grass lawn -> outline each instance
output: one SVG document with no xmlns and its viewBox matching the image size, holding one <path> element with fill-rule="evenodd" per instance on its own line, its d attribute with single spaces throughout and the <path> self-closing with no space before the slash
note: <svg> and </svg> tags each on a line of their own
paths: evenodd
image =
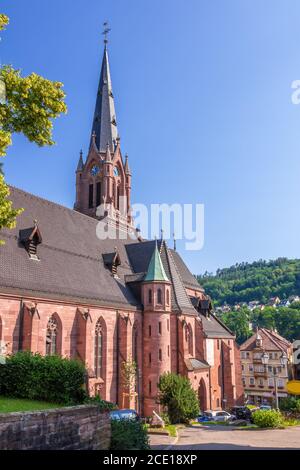
<svg viewBox="0 0 300 470">
<path fill-rule="evenodd" d="M 15 398 L 5 397 L 0 396 L 0 413 L 18 412 L 25 411 L 32 411 L 43 410 L 62 407 L 62 405 L 57 404 L 32 400 Z"/>
</svg>

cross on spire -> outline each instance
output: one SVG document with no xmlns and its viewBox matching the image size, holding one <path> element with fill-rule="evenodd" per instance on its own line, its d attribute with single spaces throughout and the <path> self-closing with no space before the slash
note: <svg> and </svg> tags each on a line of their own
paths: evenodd
<svg viewBox="0 0 300 470">
<path fill-rule="evenodd" d="M 104 36 L 104 44 L 106 45 L 108 43 L 108 39 L 107 38 L 108 34 L 111 30 L 111 28 L 109 28 L 108 23 L 107 21 L 103 23 L 103 25 L 104 29 L 102 33 Z"/>
</svg>

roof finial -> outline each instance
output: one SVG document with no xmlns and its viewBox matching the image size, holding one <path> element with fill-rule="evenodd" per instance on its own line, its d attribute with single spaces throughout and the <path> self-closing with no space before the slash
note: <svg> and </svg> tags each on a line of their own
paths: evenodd
<svg viewBox="0 0 300 470">
<path fill-rule="evenodd" d="M 174 247 L 174 251 L 176 251 L 176 242 L 175 233 L 173 233 L 173 237 Z"/>
<path fill-rule="evenodd" d="M 111 31 L 111 28 L 109 28 L 108 23 L 107 21 L 103 23 L 103 25 L 104 29 L 102 33 L 104 36 L 104 42 L 105 46 L 107 45 L 108 41 L 107 37 L 109 32 Z"/>
</svg>

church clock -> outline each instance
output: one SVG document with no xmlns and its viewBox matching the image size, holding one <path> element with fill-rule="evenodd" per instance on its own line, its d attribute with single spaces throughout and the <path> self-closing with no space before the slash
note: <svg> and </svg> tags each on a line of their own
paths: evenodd
<svg viewBox="0 0 300 470">
<path fill-rule="evenodd" d="M 98 166 L 97 165 L 93 165 L 90 171 L 90 172 L 92 176 L 96 176 L 98 174 L 100 170 Z"/>
</svg>

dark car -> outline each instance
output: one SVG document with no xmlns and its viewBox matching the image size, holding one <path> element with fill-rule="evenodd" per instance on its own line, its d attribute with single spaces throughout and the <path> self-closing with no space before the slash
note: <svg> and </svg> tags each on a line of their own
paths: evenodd
<svg viewBox="0 0 300 470">
<path fill-rule="evenodd" d="M 231 409 L 231 413 L 238 419 L 250 420 L 252 415 L 252 414 L 249 408 L 245 406 L 236 406 Z"/>
<path fill-rule="evenodd" d="M 110 412 L 110 416 L 111 420 L 124 420 L 139 421 L 140 419 L 139 415 L 138 414 L 135 410 L 127 409 L 122 409 L 118 410 L 115 410 Z"/>
</svg>

